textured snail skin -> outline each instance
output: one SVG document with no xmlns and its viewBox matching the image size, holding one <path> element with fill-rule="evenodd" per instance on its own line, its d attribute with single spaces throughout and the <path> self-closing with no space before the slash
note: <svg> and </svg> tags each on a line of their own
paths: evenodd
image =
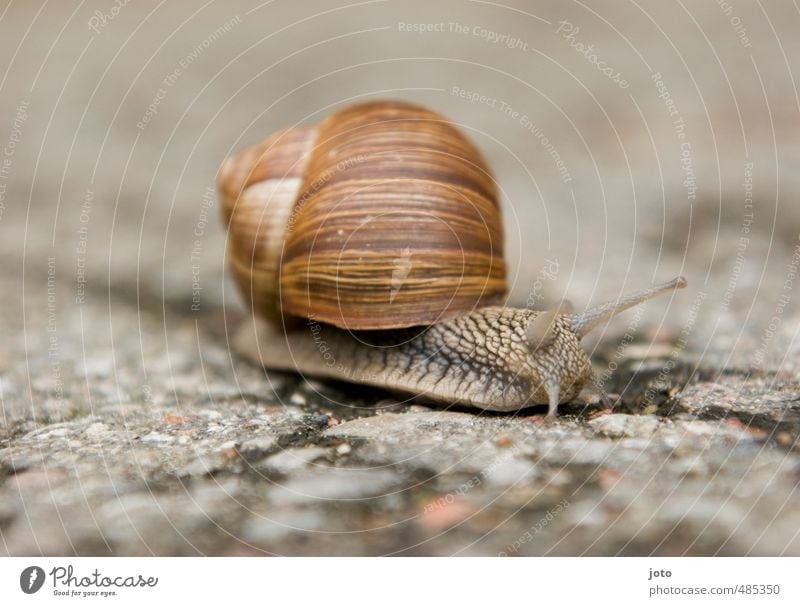
<svg viewBox="0 0 800 606">
<path fill-rule="evenodd" d="M 269 368 L 297 371 L 307 376 L 326 377 L 411 394 L 441 405 L 459 405 L 494 411 L 513 411 L 537 404 L 547 404 L 550 418 L 555 415 L 558 404 L 573 400 L 592 376 L 591 363 L 580 342 L 586 334 L 618 313 L 665 292 L 686 287 L 686 279 L 679 277 L 673 280 L 596 307 L 580 314 L 562 314 L 504 307 L 486 307 L 419 329 L 352 332 L 312 321 L 304 327 L 284 331 L 276 325 L 253 316 L 238 333 L 234 347 L 243 355 Z"/>
<path fill-rule="evenodd" d="M 424 400 L 446 405 L 458 405 L 496 411 L 509 411 L 551 402 L 549 390 L 554 390 L 556 400 L 550 404 L 553 413 L 556 403 L 573 400 L 591 375 L 591 364 L 576 335 L 570 329 L 567 316 L 559 316 L 553 326 L 554 336 L 545 346 L 538 348 L 526 340 L 526 328 L 540 312 L 500 307 L 487 307 L 431 326 L 415 334 L 412 330 L 384 331 L 378 334 L 369 333 L 369 343 L 363 339 L 365 333 L 353 333 L 327 325 L 313 323 L 302 328 L 283 333 L 267 322 L 248 322 L 238 337 L 237 350 L 269 368 L 295 370 L 309 376 L 332 378 L 420 396 Z"/>
</svg>

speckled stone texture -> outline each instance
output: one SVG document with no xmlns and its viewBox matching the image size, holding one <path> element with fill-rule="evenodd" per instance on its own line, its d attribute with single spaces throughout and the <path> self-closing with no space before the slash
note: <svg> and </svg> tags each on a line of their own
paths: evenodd
<svg viewBox="0 0 800 606">
<path fill-rule="evenodd" d="M 215 2 L 195 13 L 182 3 L 132 2 L 92 30 L 92 19 L 108 2 L 9 2 L 0 15 L 0 275 L 0 555 L 800 555 L 800 323 L 799 144 L 797 94 L 800 16 L 792 2 L 733 6 L 747 41 L 718 3 L 599 2 L 588 8 L 559 2 L 495 4 L 458 2 L 284 3 Z M 350 98 L 397 97 L 429 106 L 458 122 L 486 155 L 502 190 L 512 304 L 543 310 L 567 297 L 578 310 L 684 273 L 690 288 L 626 313 L 584 340 L 611 409 L 598 398 L 562 405 L 557 422 L 545 423 L 543 407 L 506 414 L 437 409 L 372 389 L 264 370 L 239 357 L 228 344 L 247 316 L 224 270 L 225 233 L 219 222 L 213 179 L 223 157 L 288 124 L 311 124 Z M 509 48 L 473 34 L 405 32 L 399 23 L 455 22 L 519 38 L 529 46 Z M 629 86 L 622 89 L 574 47 L 581 42 L 621 73 Z"/>
</svg>

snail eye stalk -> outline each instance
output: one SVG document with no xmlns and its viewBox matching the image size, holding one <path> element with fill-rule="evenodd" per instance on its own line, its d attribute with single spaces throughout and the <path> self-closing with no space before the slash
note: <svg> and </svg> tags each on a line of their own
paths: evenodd
<svg viewBox="0 0 800 606">
<path fill-rule="evenodd" d="M 662 294 L 673 290 L 685 288 L 688 284 L 685 278 L 679 276 L 672 280 L 624 297 L 616 301 L 605 303 L 579 314 L 572 314 L 569 318 L 574 333 L 580 338 L 585 337 L 590 331 L 619 313 L 623 311 Z"/>
</svg>

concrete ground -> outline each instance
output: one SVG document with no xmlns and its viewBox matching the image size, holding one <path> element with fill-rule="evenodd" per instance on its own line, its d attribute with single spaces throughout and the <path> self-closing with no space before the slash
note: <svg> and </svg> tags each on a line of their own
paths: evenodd
<svg viewBox="0 0 800 606">
<path fill-rule="evenodd" d="M 287 3 L 213 2 L 189 8 L 182 3 L 0 2 L 0 288 L 0 553 L 12 555 L 648 555 L 800 555 L 800 341 L 798 162 L 800 15 L 793 4 L 666 3 L 452 2 Z M 224 269 L 225 232 L 218 221 L 213 178 L 223 157 L 287 124 L 314 122 L 342 104 L 373 97 L 399 97 L 433 107 L 460 124 L 487 156 L 502 190 L 512 304 L 545 308 L 566 296 L 579 308 L 684 273 L 691 287 L 620 317 L 586 343 L 614 408 L 597 403 L 564 405 L 557 423 L 544 423 L 541 408 L 507 415 L 436 409 L 370 389 L 265 371 L 240 358 L 228 343 L 247 317 Z"/>
</svg>

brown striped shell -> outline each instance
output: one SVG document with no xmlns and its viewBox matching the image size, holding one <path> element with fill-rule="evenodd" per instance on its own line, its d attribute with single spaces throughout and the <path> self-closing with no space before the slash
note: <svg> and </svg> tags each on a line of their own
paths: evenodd
<svg viewBox="0 0 800 606">
<path fill-rule="evenodd" d="M 506 293 L 502 224 L 493 180 L 479 152 L 451 123 L 427 109 L 401 102 L 373 102 L 349 107 L 328 117 L 315 128 L 293 128 L 282 131 L 226 160 L 218 175 L 223 217 L 229 228 L 227 257 L 237 284 L 254 310 L 272 319 L 284 314 L 311 318 L 347 329 L 381 329 L 425 325 L 484 306 L 502 302 Z"/>
</svg>

